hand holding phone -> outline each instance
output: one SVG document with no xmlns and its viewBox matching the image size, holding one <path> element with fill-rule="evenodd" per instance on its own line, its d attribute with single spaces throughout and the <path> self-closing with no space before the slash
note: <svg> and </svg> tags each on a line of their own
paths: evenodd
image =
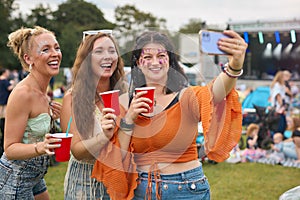
<svg viewBox="0 0 300 200">
<path fill-rule="evenodd" d="M 200 42 L 200 50 L 203 54 L 204 53 L 211 55 L 227 55 L 229 54 L 219 49 L 218 46 L 217 42 L 222 38 L 228 38 L 230 37 L 226 35 L 221 32 L 212 31 L 200 30 L 199 35 L 200 39 L 199 44 Z"/>
</svg>

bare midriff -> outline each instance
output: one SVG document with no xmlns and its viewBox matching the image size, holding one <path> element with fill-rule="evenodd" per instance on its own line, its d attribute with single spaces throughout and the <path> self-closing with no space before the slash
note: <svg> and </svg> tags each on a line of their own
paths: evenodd
<svg viewBox="0 0 300 200">
<path fill-rule="evenodd" d="M 186 171 L 199 167 L 201 164 L 199 160 L 192 160 L 192 161 L 181 163 L 157 163 L 157 170 L 159 170 L 160 174 L 174 174 Z M 151 165 L 142 165 L 144 166 L 139 166 L 137 167 L 138 171 L 142 172 L 146 172 L 148 173 L 151 168 Z"/>
</svg>

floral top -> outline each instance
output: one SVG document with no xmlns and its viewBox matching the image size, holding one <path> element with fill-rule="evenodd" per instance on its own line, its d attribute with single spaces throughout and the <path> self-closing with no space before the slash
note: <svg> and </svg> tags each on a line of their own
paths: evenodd
<svg viewBox="0 0 300 200">
<path fill-rule="evenodd" d="M 27 125 L 25 129 L 25 132 L 23 138 L 23 143 L 27 144 L 31 144 L 36 142 L 40 142 L 44 140 L 44 137 L 46 133 L 49 133 L 50 129 L 51 118 L 49 114 L 47 113 L 42 113 L 37 116 L 38 117 L 28 119 Z"/>
</svg>

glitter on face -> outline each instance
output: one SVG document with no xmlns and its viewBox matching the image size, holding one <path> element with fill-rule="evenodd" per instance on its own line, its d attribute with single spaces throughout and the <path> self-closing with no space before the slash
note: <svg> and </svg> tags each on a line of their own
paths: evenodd
<svg viewBox="0 0 300 200">
<path fill-rule="evenodd" d="M 164 65 L 168 63 L 168 55 L 166 50 L 165 49 L 157 48 L 143 48 L 140 57 L 140 64 L 143 66 L 149 67 L 151 66 L 153 62 L 153 58 L 156 57 L 157 57 L 158 61 L 159 64 Z"/>
<path fill-rule="evenodd" d="M 166 53 L 168 52 L 164 49 L 154 48 L 143 48 L 141 54 L 141 55 L 148 54 L 146 53 L 151 54 L 157 54 L 162 53 Z"/>
</svg>

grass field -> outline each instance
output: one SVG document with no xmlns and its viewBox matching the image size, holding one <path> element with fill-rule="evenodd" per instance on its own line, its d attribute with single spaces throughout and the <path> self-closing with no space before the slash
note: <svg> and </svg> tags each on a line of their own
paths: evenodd
<svg viewBox="0 0 300 200">
<path fill-rule="evenodd" d="M 278 200 L 279 196 L 290 188 L 300 185 L 300 170 L 297 168 L 290 168 L 277 165 L 271 165 L 255 163 L 246 163 L 232 164 L 226 163 L 210 164 L 205 162 L 203 165 L 204 171 L 209 180 L 211 188 L 212 200 Z M 63 200 L 63 185 L 64 177 L 66 170 L 67 164 L 66 162 L 54 167 L 50 167 L 46 177 L 47 186 L 52 200 Z"/>
</svg>

